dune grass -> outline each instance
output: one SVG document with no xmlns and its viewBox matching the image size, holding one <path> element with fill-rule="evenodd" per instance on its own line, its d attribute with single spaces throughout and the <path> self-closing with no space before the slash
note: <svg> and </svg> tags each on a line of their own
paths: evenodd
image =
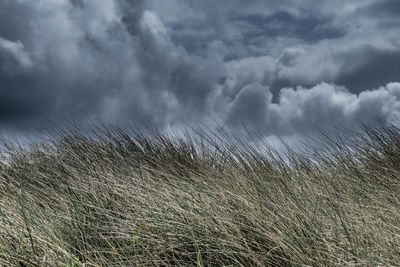
<svg viewBox="0 0 400 267">
<path fill-rule="evenodd" d="M 149 136 L 139 133 L 129 134 L 117 128 L 107 129 L 96 129 L 83 133 L 78 130 L 63 132 L 48 142 L 33 144 L 29 149 L 5 145 L 9 159 L 0 164 L 0 266 L 192 266 L 366 266 L 394 266 L 400 264 L 400 129 L 392 125 L 373 128 L 364 127 L 362 132 L 356 135 L 326 136 L 319 145 L 297 153 L 289 149 L 285 156 L 266 145 L 257 147 L 228 135 L 210 135 L 192 133 L 184 138 L 157 132 Z"/>
</svg>

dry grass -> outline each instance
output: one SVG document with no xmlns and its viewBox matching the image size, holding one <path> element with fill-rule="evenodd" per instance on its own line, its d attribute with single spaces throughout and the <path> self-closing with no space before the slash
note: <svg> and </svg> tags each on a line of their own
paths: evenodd
<svg viewBox="0 0 400 267">
<path fill-rule="evenodd" d="M 340 137 L 333 139 L 326 136 L 324 145 L 299 153 L 289 151 L 285 159 L 268 147 L 258 149 L 235 138 L 199 135 L 183 138 L 156 133 L 149 137 L 138 133 L 129 135 L 118 129 L 97 129 L 83 134 L 78 131 L 63 132 L 51 142 L 33 145 L 30 149 L 6 147 L 11 158 L 0 166 L 0 266 L 121 266 L 143 265 L 254 266 L 261 265 L 288 266 L 379 265 L 400 265 L 400 130 L 394 126 L 385 126 L 375 129 L 366 129 L 346 144 Z"/>
</svg>

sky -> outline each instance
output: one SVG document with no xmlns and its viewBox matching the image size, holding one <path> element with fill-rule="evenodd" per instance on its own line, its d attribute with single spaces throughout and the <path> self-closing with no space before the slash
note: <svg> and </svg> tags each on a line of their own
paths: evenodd
<svg viewBox="0 0 400 267">
<path fill-rule="evenodd" d="M 205 0 L 0 0 L 0 130 L 16 128 L 27 132 L 67 120 L 84 124 L 91 120 L 107 123 L 129 123 L 167 129 L 189 124 L 218 125 L 235 132 L 255 131 L 268 140 L 281 136 L 288 138 L 340 125 L 351 125 L 354 121 L 377 117 L 388 123 L 396 121 L 400 114 L 400 1 L 395 0 Z"/>
</svg>

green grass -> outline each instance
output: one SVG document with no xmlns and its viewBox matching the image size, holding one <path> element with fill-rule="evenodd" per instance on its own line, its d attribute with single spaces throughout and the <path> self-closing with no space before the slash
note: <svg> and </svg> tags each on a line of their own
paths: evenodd
<svg viewBox="0 0 400 267">
<path fill-rule="evenodd" d="M 97 129 L 82 134 L 78 130 L 60 133 L 58 137 L 44 143 L 32 144 L 29 149 L 8 145 L 4 145 L 9 157 L 0 167 L 0 266 L 151 266 L 155 265 L 242 266 L 333 266 L 342 265 L 355 266 L 400 265 L 400 129 L 393 126 L 384 126 L 373 129 L 364 127 L 361 134 L 343 134 L 334 138 L 327 136 L 316 146 L 299 153 L 290 150 L 283 156 L 266 145 L 257 147 L 226 135 L 191 134 L 184 138 L 157 133 L 148 136 L 138 133 L 128 134 L 118 129 Z"/>
</svg>

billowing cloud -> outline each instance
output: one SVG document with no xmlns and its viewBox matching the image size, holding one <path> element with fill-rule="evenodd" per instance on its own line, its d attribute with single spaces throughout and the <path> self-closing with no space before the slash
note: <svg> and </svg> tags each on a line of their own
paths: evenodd
<svg viewBox="0 0 400 267">
<path fill-rule="evenodd" d="M 367 90 L 357 94 L 352 93 L 346 88 L 332 84 L 322 83 L 310 88 L 299 87 L 295 88 L 282 88 L 277 102 L 272 102 L 272 95 L 268 87 L 263 87 L 258 82 L 242 88 L 233 101 L 226 103 L 226 123 L 243 131 L 243 125 L 255 132 L 273 135 L 292 136 L 299 132 L 308 134 L 321 129 L 329 131 L 338 126 L 351 126 L 356 120 L 367 121 L 378 118 L 390 123 L 397 123 L 400 115 L 400 83 L 391 83 L 373 90 Z"/>
<path fill-rule="evenodd" d="M 48 121 L 61 121 L 68 119 L 83 122 L 88 119 L 116 122 L 126 121 L 163 128 L 182 123 L 206 122 L 215 120 L 232 129 L 239 129 L 244 125 L 266 136 L 279 135 L 292 136 L 299 132 L 309 132 L 316 128 L 328 128 L 336 124 L 345 124 L 352 118 L 381 117 L 391 122 L 399 113 L 400 49 L 400 20 L 397 15 L 398 3 L 393 0 L 362 0 L 344 1 L 313 0 L 297 1 L 292 0 L 212 1 L 152 0 L 145 1 L 119 0 L 39 0 L 2 0 L 0 4 L 0 127 L 19 125 L 28 129 L 41 127 Z"/>
<path fill-rule="evenodd" d="M 19 28 L 15 32 L 1 31 L 0 47 L 1 63 L 0 82 L 3 89 L 0 95 L 1 113 L 4 122 L 25 121 L 36 125 L 40 120 L 79 119 L 84 114 L 107 121 L 128 120 L 161 127 L 175 120 L 188 120 L 207 113 L 208 98 L 217 80 L 219 69 L 214 57 L 201 57 L 190 55 L 181 47 L 177 46 L 172 42 L 168 31 L 158 15 L 144 8 L 142 1 L 123 1 L 105 0 L 100 4 L 95 0 L 75 1 L 51 1 L 43 0 L 35 1 L 26 0 L 22 1 L 6 1 L 1 3 L 0 9 L 10 11 L 3 14 L 1 20 L 8 22 L 16 17 L 20 17 Z M 35 67 L 17 76 L 11 76 L 10 72 L 20 68 L 32 67 L 33 63 Z"/>
<path fill-rule="evenodd" d="M 29 53 L 25 52 L 23 44 L 19 41 L 13 42 L 0 37 L 0 65 L 4 72 L 11 74 L 18 71 L 21 68 L 25 68 L 32 67 L 33 63 L 30 57 Z"/>
</svg>

